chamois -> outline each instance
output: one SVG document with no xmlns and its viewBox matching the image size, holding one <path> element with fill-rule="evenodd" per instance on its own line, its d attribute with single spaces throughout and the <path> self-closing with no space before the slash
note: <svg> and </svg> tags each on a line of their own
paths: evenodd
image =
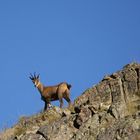
<svg viewBox="0 0 140 140">
<path fill-rule="evenodd" d="M 70 96 L 70 91 L 71 85 L 65 82 L 59 83 L 58 85 L 52 86 L 45 86 L 40 82 L 39 75 L 36 76 L 35 72 L 33 77 L 32 73 L 31 75 L 30 73 L 30 77 L 29 77 L 32 81 L 35 87 L 37 88 L 41 95 L 41 99 L 45 102 L 44 111 L 48 109 L 51 104 L 51 101 L 59 100 L 60 104 L 60 108 L 62 108 L 63 104 L 63 97 L 68 103 L 70 107 L 71 103 Z"/>
</svg>

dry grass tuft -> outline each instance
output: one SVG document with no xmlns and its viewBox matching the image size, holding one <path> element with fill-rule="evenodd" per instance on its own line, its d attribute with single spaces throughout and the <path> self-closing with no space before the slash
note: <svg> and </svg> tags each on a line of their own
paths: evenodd
<svg viewBox="0 0 140 140">
<path fill-rule="evenodd" d="M 28 117 L 24 117 L 24 116 L 20 118 L 17 124 L 11 128 L 7 129 L 4 131 L 0 133 L 0 140 L 6 140 L 16 136 L 19 137 L 21 135 L 25 135 L 23 134 L 28 133 L 28 131 L 35 133 L 35 128 L 37 132 L 37 130 L 40 126 L 49 124 L 61 118 L 62 116 L 62 111 L 63 113 L 62 109 L 58 108 L 59 107 L 54 107 L 54 108 L 49 110 L 46 112 L 42 112 L 32 116 Z"/>
</svg>

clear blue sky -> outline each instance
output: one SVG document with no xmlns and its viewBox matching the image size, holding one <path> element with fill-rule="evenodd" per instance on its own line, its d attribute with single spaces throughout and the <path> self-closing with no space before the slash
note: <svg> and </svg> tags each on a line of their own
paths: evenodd
<svg viewBox="0 0 140 140">
<path fill-rule="evenodd" d="M 32 83 L 28 77 L 30 72 L 35 72 L 40 73 L 41 81 L 46 85 L 54 85 L 65 80 L 72 85 L 71 95 L 72 101 L 85 90 L 93 85 L 98 83 L 103 77 L 106 74 L 110 74 L 122 68 L 126 64 L 135 61 L 140 62 L 140 0 L 109 0 L 107 1 L 103 0 L 99 1 L 95 0 L 40 0 L 1 0 L 0 3 L 0 128 L 8 127 L 15 123 L 20 116 L 34 114 L 40 111 L 43 107 L 44 103 L 40 100 L 40 96 L 37 90 L 34 88 Z M 59 105 L 59 103 L 55 101 L 54 105 Z"/>
</svg>

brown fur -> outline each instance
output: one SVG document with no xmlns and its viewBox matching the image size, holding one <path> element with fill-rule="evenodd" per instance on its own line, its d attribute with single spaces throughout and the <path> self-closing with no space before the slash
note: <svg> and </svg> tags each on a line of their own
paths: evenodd
<svg viewBox="0 0 140 140">
<path fill-rule="evenodd" d="M 63 104 L 63 98 L 69 103 L 69 107 L 71 104 L 70 95 L 70 91 L 71 85 L 65 82 L 63 82 L 57 85 L 53 86 L 45 86 L 41 83 L 39 79 L 39 74 L 37 77 L 34 73 L 34 77 L 32 74 L 30 77 L 30 78 L 34 84 L 35 86 L 36 87 L 37 87 L 41 95 L 41 99 L 45 102 L 44 111 L 48 109 L 51 101 L 59 100 L 60 104 L 60 108 L 62 108 Z"/>
</svg>

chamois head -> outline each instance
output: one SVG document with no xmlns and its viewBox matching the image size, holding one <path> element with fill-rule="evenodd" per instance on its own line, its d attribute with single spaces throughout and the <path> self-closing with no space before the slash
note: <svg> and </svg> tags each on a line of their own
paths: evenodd
<svg viewBox="0 0 140 140">
<path fill-rule="evenodd" d="M 34 72 L 34 75 L 30 74 L 30 77 L 29 77 L 32 81 L 35 86 L 35 87 L 39 87 L 38 86 L 40 82 L 39 77 L 39 73 L 37 76 Z"/>
</svg>

